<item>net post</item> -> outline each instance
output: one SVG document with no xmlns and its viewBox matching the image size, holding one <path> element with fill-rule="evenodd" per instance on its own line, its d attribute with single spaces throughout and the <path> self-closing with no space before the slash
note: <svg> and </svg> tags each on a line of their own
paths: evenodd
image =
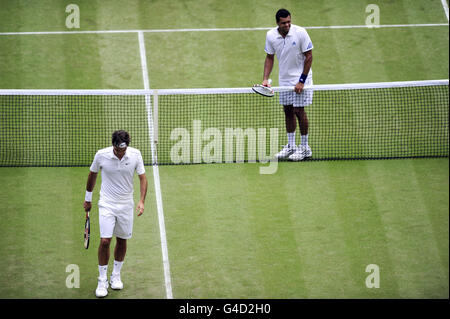
<svg viewBox="0 0 450 319">
<path fill-rule="evenodd" d="M 153 141 L 155 145 L 158 143 L 158 90 L 153 90 L 153 109 L 154 133 L 154 141 Z"/>
<path fill-rule="evenodd" d="M 151 155 L 152 165 L 153 165 L 157 164 L 156 147 L 155 149 L 154 140 L 154 128 L 153 126 L 154 122 L 153 117 L 152 102 L 151 98 L 153 93 L 151 91 L 144 94 L 145 100 L 145 105 L 147 114 L 148 134 L 151 150 Z"/>
</svg>

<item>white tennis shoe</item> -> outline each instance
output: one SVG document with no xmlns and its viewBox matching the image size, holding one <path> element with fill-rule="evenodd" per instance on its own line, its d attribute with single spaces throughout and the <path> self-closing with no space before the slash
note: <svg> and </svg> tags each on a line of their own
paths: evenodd
<svg viewBox="0 0 450 319">
<path fill-rule="evenodd" d="M 98 280 L 98 284 L 97 288 L 95 292 L 96 297 L 101 298 L 102 298 L 108 295 L 108 283 L 107 279 L 101 279 L 99 276 Z"/>
<path fill-rule="evenodd" d="M 297 148 L 296 151 L 289 156 L 288 159 L 292 161 L 300 161 L 304 159 L 304 156 L 302 147 L 301 146 Z"/>
<path fill-rule="evenodd" d="M 123 289 L 123 282 L 121 281 L 120 274 L 111 274 L 110 280 L 111 288 L 115 290 L 119 290 Z"/>
<path fill-rule="evenodd" d="M 304 159 L 312 156 L 312 152 L 310 147 L 308 146 L 310 145 L 302 146 L 304 145 L 299 145 L 294 153 L 290 155 L 288 159 L 292 161 L 300 161 Z"/>
<path fill-rule="evenodd" d="M 301 147 L 303 151 L 304 158 L 307 158 L 312 156 L 312 152 L 310 146 L 308 145 L 304 146 L 301 146 Z"/>
<path fill-rule="evenodd" d="M 283 146 L 283 148 L 279 153 L 275 154 L 275 158 L 279 159 L 283 159 L 287 158 L 296 152 L 297 148 L 295 146 L 291 147 L 288 143 L 287 145 Z"/>
</svg>

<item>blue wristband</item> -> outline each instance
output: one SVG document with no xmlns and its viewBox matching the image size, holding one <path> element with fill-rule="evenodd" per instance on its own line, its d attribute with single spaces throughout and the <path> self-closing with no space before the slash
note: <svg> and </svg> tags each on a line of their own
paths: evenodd
<svg viewBox="0 0 450 319">
<path fill-rule="evenodd" d="M 308 75 L 302 74 L 301 75 L 299 79 L 299 83 L 300 82 L 304 84 L 306 80 Z"/>
</svg>

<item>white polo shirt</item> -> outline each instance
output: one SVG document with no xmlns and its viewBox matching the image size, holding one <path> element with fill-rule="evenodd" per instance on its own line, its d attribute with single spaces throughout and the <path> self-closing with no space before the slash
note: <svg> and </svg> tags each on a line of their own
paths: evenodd
<svg viewBox="0 0 450 319">
<path fill-rule="evenodd" d="M 96 154 L 89 170 L 97 174 L 101 169 L 102 173 L 102 180 L 100 194 L 100 200 L 112 201 L 114 202 L 133 199 L 133 182 L 134 172 L 140 175 L 145 173 L 145 168 L 140 150 L 127 146 L 126 153 L 120 161 L 113 151 L 113 146 L 99 150 Z"/>
<path fill-rule="evenodd" d="M 278 32 L 278 27 L 272 29 L 268 31 L 266 37 L 265 52 L 272 55 L 276 54 L 279 64 L 279 86 L 294 86 L 298 83 L 304 67 L 305 54 L 303 53 L 313 49 L 313 45 L 309 36 L 306 30 L 299 26 L 291 24 L 290 30 L 289 31 L 285 38 Z M 312 70 L 311 68 L 308 74 L 308 78 L 312 78 Z"/>
</svg>

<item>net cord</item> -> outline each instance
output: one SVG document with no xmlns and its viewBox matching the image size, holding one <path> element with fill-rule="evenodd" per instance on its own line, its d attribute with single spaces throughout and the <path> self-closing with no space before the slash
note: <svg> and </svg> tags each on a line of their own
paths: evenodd
<svg viewBox="0 0 450 319">
<path fill-rule="evenodd" d="M 145 90 L 141 89 L 137 90 L 121 90 L 114 89 L 100 90 L 96 89 L 88 90 L 79 90 L 73 89 L 69 90 L 61 89 L 4 89 L 0 90 L 0 95 L 157 95 L 187 95 L 210 94 L 228 94 L 251 93 L 255 94 L 250 86 L 243 88 L 202 88 L 198 89 L 194 88 L 186 89 L 156 89 Z M 304 90 L 324 91 L 341 90 L 373 89 L 380 88 L 409 87 L 431 86 L 442 85 L 449 85 L 449 79 L 443 79 L 441 80 L 411 81 L 385 82 L 361 83 L 337 84 L 315 85 L 305 86 Z M 272 87 L 275 92 L 292 91 L 295 87 L 285 86 Z"/>
</svg>

